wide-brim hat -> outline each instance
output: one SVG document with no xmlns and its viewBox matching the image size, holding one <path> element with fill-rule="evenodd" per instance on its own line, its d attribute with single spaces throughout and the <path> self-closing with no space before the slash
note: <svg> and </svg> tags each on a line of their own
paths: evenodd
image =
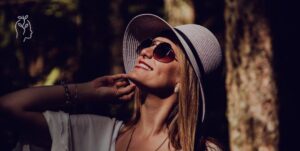
<svg viewBox="0 0 300 151">
<path fill-rule="evenodd" d="M 156 15 L 150 14 L 142 14 L 135 17 L 129 22 L 127 26 L 124 34 L 123 45 L 123 61 L 125 68 L 126 74 L 133 70 L 138 55 L 136 52 L 136 50 L 142 41 L 148 38 L 156 35 L 163 31 L 167 30 L 171 30 L 178 39 L 182 46 L 185 52 L 186 56 L 190 62 L 196 74 L 200 84 L 200 93 L 202 105 L 202 110 L 201 119 L 203 123 L 205 115 L 205 97 L 203 83 L 203 77 L 207 74 L 215 70 L 220 64 L 222 59 L 222 55 L 220 45 L 218 41 L 214 35 L 206 28 L 202 26 L 194 24 L 189 24 L 173 27 L 164 20 Z"/>
</svg>

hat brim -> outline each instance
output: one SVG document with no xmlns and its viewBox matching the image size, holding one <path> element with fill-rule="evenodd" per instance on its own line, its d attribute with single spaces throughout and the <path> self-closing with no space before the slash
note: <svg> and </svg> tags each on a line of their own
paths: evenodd
<svg viewBox="0 0 300 151">
<path fill-rule="evenodd" d="M 150 37 L 152 37 L 165 30 L 169 30 L 173 31 L 174 34 L 179 40 L 185 49 L 186 48 L 188 47 L 185 41 L 184 40 L 174 28 L 164 20 L 161 18 L 155 15 L 151 14 L 142 14 L 133 18 L 128 24 L 125 31 L 123 41 L 123 61 L 125 69 L 125 72 L 128 73 L 133 70 L 136 60 L 138 56 L 136 52 L 136 50 L 142 41 Z M 204 121 L 205 113 L 205 99 L 202 81 L 200 72 L 197 75 L 199 81 L 200 87 L 200 93 L 202 105 L 202 114 L 201 119 L 202 123 Z M 192 59 L 196 60 L 191 56 L 191 53 L 187 53 L 189 57 L 187 57 L 191 62 L 191 58 Z M 194 70 L 200 70 L 198 69 L 194 69 L 197 68 L 193 66 Z M 187 50 L 182 50 L 185 51 Z"/>
</svg>

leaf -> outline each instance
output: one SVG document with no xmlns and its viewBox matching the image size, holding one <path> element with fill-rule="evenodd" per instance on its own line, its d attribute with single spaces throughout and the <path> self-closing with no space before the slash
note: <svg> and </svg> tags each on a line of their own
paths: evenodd
<svg viewBox="0 0 300 151">
<path fill-rule="evenodd" d="M 18 23 L 19 28 L 20 27 L 23 27 L 21 23 Z"/>
</svg>

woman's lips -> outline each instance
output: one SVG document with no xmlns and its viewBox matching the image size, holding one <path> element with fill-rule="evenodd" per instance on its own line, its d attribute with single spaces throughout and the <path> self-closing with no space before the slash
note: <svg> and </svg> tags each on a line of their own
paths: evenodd
<svg viewBox="0 0 300 151">
<path fill-rule="evenodd" d="M 135 65 L 143 68 L 147 70 L 151 70 L 149 71 L 153 70 L 153 68 L 145 62 L 141 60 L 140 59 L 138 63 L 139 64 Z"/>
<path fill-rule="evenodd" d="M 135 68 L 138 68 L 143 69 L 149 71 L 150 71 L 152 70 L 147 67 L 140 65 L 136 65 Z"/>
<path fill-rule="evenodd" d="M 136 66 L 134 67 L 136 68 L 140 68 L 150 71 L 154 70 L 153 69 L 152 67 L 143 61 L 140 60 Z"/>
</svg>

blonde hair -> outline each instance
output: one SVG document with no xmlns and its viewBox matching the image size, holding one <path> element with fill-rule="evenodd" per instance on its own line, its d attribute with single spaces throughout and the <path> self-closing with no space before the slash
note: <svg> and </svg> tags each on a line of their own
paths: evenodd
<svg viewBox="0 0 300 151">
<path fill-rule="evenodd" d="M 181 72 L 181 85 L 178 98 L 178 116 L 177 120 L 178 130 L 179 130 L 178 134 L 180 141 L 179 140 L 181 147 L 184 151 L 193 151 L 194 149 L 195 138 L 198 115 L 199 99 L 199 91 L 200 93 L 199 83 L 198 79 L 192 67 L 189 62 L 183 54 L 182 53 L 181 58 L 182 62 L 180 66 Z M 172 145 L 176 143 L 171 141 Z"/>
<path fill-rule="evenodd" d="M 189 62 L 186 58 L 184 53 L 181 52 L 176 55 L 180 61 L 180 86 L 176 103 L 166 119 L 166 124 L 169 131 L 169 138 L 172 145 L 176 150 L 193 151 L 194 149 L 195 138 L 198 115 L 199 94 L 200 92 L 198 79 L 192 67 Z M 137 123 L 140 118 L 140 109 L 142 104 L 141 102 L 145 99 L 143 94 L 140 89 L 137 88 L 135 92 L 134 102 L 133 109 L 133 113 L 131 119 L 125 125 L 121 131 L 121 134 L 132 128 Z"/>
</svg>

